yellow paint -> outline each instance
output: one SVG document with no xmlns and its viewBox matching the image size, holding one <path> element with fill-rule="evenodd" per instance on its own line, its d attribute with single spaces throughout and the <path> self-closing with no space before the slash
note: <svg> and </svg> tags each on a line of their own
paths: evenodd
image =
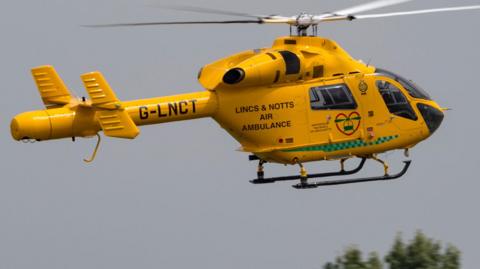
<svg viewBox="0 0 480 269">
<path fill-rule="evenodd" d="M 11 127 L 12 137 L 17 140 L 26 139 L 46 140 L 63 138 L 92 136 L 102 130 L 107 136 L 133 138 L 138 134 L 138 126 L 206 117 L 211 117 L 241 144 L 242 150 L 253 153 L 267 161 L 290 164 L 310 161 L 341 158 L 347 156 L 366 156 L 391 150 L 409 148 L 428 137 L 430 133 L 416 105 L 420 103 L 441 109 L 435 102 L 411 97 L 403 86 L 390 78 L 375 74 L 375 68 L 354 59 L 333 41 L 318 37 L 281 37 L 276 40 L 271 48 L 243 52 L 220 60 L 204 67 L 199 74 L 199 82 L 207 90 L 199 92 L 147 99 L 120 102 L 101 74 L 97 72 L 81 75 L 91 100 L 79 100 L 70 96 L 67 89 L 52 67 L 44 66 L 31 70 L 47 109 L 19 114 L 12 120 Z M 347 85 L 357 105 L 355 109 L 312 110 L 310 100 L 310 88 L 340 84 Z M 386 81 L 400 89 L 409 102 L 418 119 L 412 120 L 390 114 L 376 85 L 377 80 Z M 295 54 L 300 61 L 297 72 L 289 74 L 282 53 L 286 51 Z M 223 78 L 227 72 L 234 69 L 243 71 L 235 74 L 234 78 L 243 78 L 237 83 L 226 83 Z"/>
</svg>

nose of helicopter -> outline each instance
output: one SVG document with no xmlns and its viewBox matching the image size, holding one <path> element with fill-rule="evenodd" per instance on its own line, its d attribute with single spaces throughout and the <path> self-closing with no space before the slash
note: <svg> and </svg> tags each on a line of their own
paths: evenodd
<svg viewBox="0 0 480 269">
<path fill-rule="evenodd" d="M 439 109 L 429 105 L 421 103 L 418 103 L 417 106 L 429 130 L 431 135 L 436 131 L 441 124 L 443 120 L 444 116 L 444 113 Z"/>
</svg>

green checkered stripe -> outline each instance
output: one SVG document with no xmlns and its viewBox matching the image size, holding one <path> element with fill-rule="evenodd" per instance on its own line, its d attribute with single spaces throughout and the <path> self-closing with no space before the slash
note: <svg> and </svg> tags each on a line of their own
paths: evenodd
<svg viewBox="0 0 480 269">
<path fill-rule="evenodd" d="M 314 151 L 318 151 L 331 152 L 344 150 L 348 149 L 378 145 L 388 142 L 395 139 L 399 137 L 399 135 L 390 136 L 380 137 L 375 140 L 370 142 L 366 142 L 359 139 L 357 140 L 350 141 L 323 145 L 303 147 L 301 148 L 286 150 L 283 152 L 293 152 Z"/>
</svg>

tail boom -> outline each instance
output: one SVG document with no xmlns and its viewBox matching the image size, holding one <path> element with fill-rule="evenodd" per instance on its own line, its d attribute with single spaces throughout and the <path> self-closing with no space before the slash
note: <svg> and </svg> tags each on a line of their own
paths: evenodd
<svg viewBox="0 0 480 269">
<path fill-rule="evenodd" d="M 59 107 L 21 113 L 13 118 L 11 122 L 11 135 L 16 140 L 34 139 L 38 141 L 74 137 L 90 137 L 102 130 L 106 136 L 134 139 L 139 133 L 138 126 L 193 119 L 212 116 L 217 110 L 217 100 L 214 92 L 207 91 L 184 94 L 162 97 L 121 102 L 116 96 L 102 75 L 98 72 L 92 72 L 81 76 L 91 100 L 82 99 L 78 100 L 73 98 L 67 103 Z"/>
<path fill-rule="evenodd" d="M 162 97 L 138 100 L 124 102 L 123 104 L 129 115 L 137 126 L 163 123 L 167 122 L 187 120 L 212 116 L 217 111 L 217 102 L 215 93 L 208 91 L 204 91 L 202 92 L 198 92 Z"/>
</svg>

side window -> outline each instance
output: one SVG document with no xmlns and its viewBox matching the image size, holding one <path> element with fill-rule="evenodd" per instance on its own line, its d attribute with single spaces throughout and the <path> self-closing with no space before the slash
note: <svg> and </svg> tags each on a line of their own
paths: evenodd
<svg viewBox="0 0 480 269">
<path fill-rule="evenodd" d="M 286 73 L 287 75 L 292 74 L 298 74 L 300 71 L 300 60 L 297 55 L 289 51 L 279 51 L 279 53 L 283 58 L 286 65 Z"/>
<path fill-rule="evenodd" d="M 387 81 L 377 80 L 376 85 L 390 113 L 398 116 L 413 120 L 417 120 L 417 117 L 406 97 L 404 95 L 399 88 Z"/>
<path fill-rule="evenodd" d="M 310 95 L 311 107 L 313 110 L 336 109 L 356 109 L 357 105 L 347 85 L 343 84 L 339 84 L 337 85 L 333 85 L 318 87 L 314 87 L 310 88 Z"/>
</svg>

